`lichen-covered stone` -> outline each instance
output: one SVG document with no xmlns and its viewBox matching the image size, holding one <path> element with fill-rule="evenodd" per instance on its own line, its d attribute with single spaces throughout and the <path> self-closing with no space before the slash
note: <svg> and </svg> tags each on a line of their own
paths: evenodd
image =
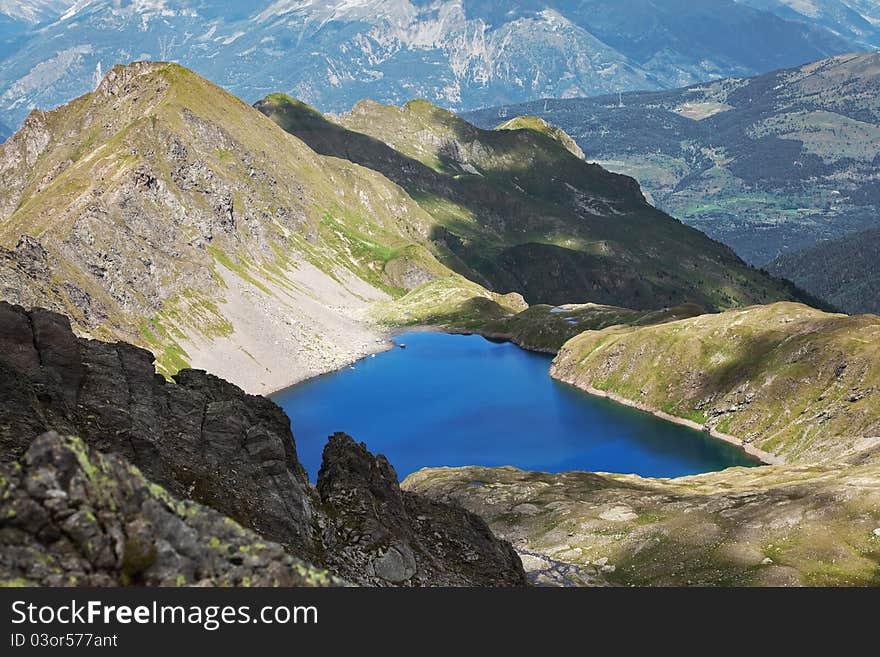
<svg viewBox="0 0 880 657">
<path fill-rule="evenodd" d="M 737 586 L 779 585 L 848 586 L 880 586 L 880 539 L 874 531 L 880 521 L 880 451 L 873 449 L 837 463 L 731 468 L 723 471 L 673 479 L 653 479 L 630 475 L 582 472 L 552 473 L 527 472 L 510 467 L 494 468 L 469 467 L 424 469 L 409 476 L 401 487 L 439 501 L 454 500 L 486 520 L 494 532 L 510 541 L 519 553 L 533 583 L 550 585 Z"/>
<path fill-rule="evenodd" d="M 20 462 L 0 465 L 0 585 L 87 586 L 143 585 L 154 586 L 206 585 L 299 586 L 320 586 L 345 584 L 324 570 L 291 557 L 280 544 L 269 542 L 212 509 L 175 498 L 143 477 L 139 470 L 115 455 L 104 456 L 77 438 L 48 433 L 36 438 Z"/>
</svg>

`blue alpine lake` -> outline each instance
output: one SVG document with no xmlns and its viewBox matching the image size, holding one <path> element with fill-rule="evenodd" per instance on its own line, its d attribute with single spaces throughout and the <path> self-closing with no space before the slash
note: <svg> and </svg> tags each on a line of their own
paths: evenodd
<svg viewBox="0 0 880 657">
<path fill-rule="evenodd" d="M 669 422 L 609 400 L 593 396 L 552 379 L 548 373 L 551 357 L 526 351 L 510 343 L 498 343 L 480 337 L 428 332 L 413 332 L 396 336 L 395 343 L 404 345 L 336 372 L 312 379 L 275 394 L 272 398 L 290 415 L 298 454 L 313 481 L 316 477 L 327 436 L 340 430 L 349 434 L 373 452 L 385 454 L 401 479 L 423 467 L 476 465 L 485 466 L 512 465 L 522 469 L 555 472 L 574 470 L 605 471 L 666 478 L 757 463 L 737 448 L 698 431 Z"/>
</svg>

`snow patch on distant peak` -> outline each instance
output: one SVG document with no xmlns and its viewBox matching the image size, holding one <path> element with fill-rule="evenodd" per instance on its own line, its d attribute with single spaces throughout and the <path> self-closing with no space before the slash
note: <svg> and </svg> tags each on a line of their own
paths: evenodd
<svg viewBox="0 0 880 657">
<path fill-rule="evenodd" d="M 65 21 L 72 18 L 88 6 L 92 4 L 95 0 L 76 0 L 67 10 L 65 13 L 60 16 L 59 21 Z"/>
<path fill-rule="evenodd" d="M 168 0 L 132 0 L 124 6 L 118 3 L 108 3 L 110 12 L 121 14 L 139 16 L 142 21 L 147 21 L 150 16 L 155 15 L 170 17 L 181 15 L 196 16 L 195 10 L 185 8 L 175 9 L 169 6 Z M 59 19 L 60 23 L 74 18 L 84 10 L 92 6 L 107 2 L 107 0 L 76 0 Z M 70 0 L 65 4 L 71 4 Z"/>
<path fill-rule="evenodd" d="M 789 7 L 794 11 L 804 16 L 815 19 L 821 16 L 822 12 L 821 8 L 812 0 L 778 0 L 783 4 Z"/>
<path fill-rule="evenodd" d="M 380 10 L 383 5 L 388 5 L 388 1 L 376 0 L 333 0 L 326 2 L 311 0 L 276 0 L 254 18 L 255 22 L 263 22 L 308 10 L 311 16 L 318 16 L 324 21 L 341 19 L 358 13 L 363 14 L 365 9 Z M 398 4 L 411 5 L 406 1 Z"/>
<path fill-rule="evenodd" d="M 0 0 L 0 14 L 32 24 L 36 24 L 55 17 L 65 11 L 70 5 L 74 4 L 75 0 Z"/>
</svg>

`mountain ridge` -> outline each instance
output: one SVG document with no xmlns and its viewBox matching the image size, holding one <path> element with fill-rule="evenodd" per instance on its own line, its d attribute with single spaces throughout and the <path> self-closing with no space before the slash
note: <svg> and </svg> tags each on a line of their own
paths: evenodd
<svg viewBox="0 0 880 657">
<path fill-rule="evenodd" d="M 133 58 L 176 61 L 222 84 L 250 102 L 279 89 L 328 111 L 342 111 L 364 96 L 399 104 L 416 95 L 458 110 L 540 98 L 676 87 L 712 78 L 755 74 L 861 48 L 880 46 L 880 31 L 867 22 L 859 36 L 836 21 L 835 14 L 813 16 L 771 3 L 760 6 L 727 0 L 691 1 L 621 0 L 485 2 L 481 0 L 446 0 L 431 3 L 402 0 L 336 0 L 324 4 L 264 0 L 245 6 L 231 0 L 139 0 L 132 2 L 66 0 L 55 2 L 26 1 L 0 7 L 0 106 L 6 123 L 17 127 L 31 107 L 53 107 L 94 87 L 111 64 Z"/>
<path fill-rule="evenodd" d="M 365 102 L 333 120 L 283 95 L 270 96 L 261 107 L 282 124 L 177 64 L 142 62 L 112 68 L 94 91 L 50 112 L 32 111 L 22 129 L 0 147 L 0 183 L 10 192 L 0 199 L 0 295 L 17 304 L 46 307 L 69 315 L 80 335 L 131 342 L 155 352 L 160 373 L 168 376 L 193 365 L 216 373 L 253 392 L 271 392 L 390 347 L 386 330 L 369 319 L 369 307 L 438 280 L 463 275 L 484 288 L 474 296 L 496 296 L 511 314 L 523 309 L 522 299 L 503 296 L 510 292 L 553 304 L 591 301 L 645 310 L 693 302 L 709 309 L 803 297 L 793 286 L 745 266 L 729 249 L 647 205 L 635 181 L 587 163 L 543 129 L 482 131 L 424 100 L 396 108 Z"/>
<path fill-rule="evenodd" d="M 570 133 L 592 160 L 638 179 L 654 204 L 734 248 L 747 261 L 761 267 L 787 251 L 876 225 L 880 200 L 876 166 L 880 154 L 880 108 L 876 101 L 880 87 L 880 53 L 872 51 L 830 58 L 752 78 L 733 78 L 670 91 L 637 93 L 573 100 L 550 100 L 465 113 L 464 117 L 486 128 L 513 114 L 536 114 Z"/>
<path fill-rule="evenodd" d="M 11 192 L 0 201 L 0 244 L 6 266 L 0 279 L 6 298 L 32 305 L 47 305 L 70 315 L 81 333 L 132 341 L 153 348 L 166 375 L 194 362 L 256 390 L 268 391 L 385 348 L 383 336 L 356 318 L 361 307 L 435 276 L 451 274 L 423 247 L 431 219 L 394 184 L 370 171 L 336 159 L 322 158 L 238 99 L 177 65 L 141 63 L 112 69 L 96 91 L 51 112 L 32 112 L 23 129 L 0 147 L 0 179 Z M 306 342 L 324 345 L 320 358 L 302 349 Z M 222 344 L 223 358 L 216 358 L 216 344 Z"/>
<path fill-rule="evenodd" d="M 644 309 L 690 302 L 713 308 L 796 296 L 799 292 L 744 265 L 729 249 L 650 206 L 633 178 L 610 173 L 581 159 L 571 148 L 542 130 L 482 130 L 424 100 L 414 100 L 399 108 L 362 100 L 348 113 L 324 117 L 305 104 L 276 93 L 257 103 L 255 107 L 321 153 L 349 159 L 380 172 L 404 188 L 439 224 L 430 237 L 456 255 L 457 263 L 438 255 L 448 266 L 498 292 L 518 291 L 531 303 L 557 304 L 590 301 Z M 676 253 L 676 263 L 666 255 Z"/>
</svg>

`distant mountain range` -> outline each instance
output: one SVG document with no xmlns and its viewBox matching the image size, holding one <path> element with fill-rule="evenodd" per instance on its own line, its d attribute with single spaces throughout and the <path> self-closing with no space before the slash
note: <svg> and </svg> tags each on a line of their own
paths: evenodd
<svg viewBox="0 0 880 657">
<path fill-rule="evenodd" d="M 451 109 L 469 109 L 546 97 L 573 97 L 620 91 L 669 88 L 730 75 L 751 75 L 832 55 L 880 46 L 880 21 L 875 3 L 864 0 L 747 0 L 498 0 L 328 0 L 259 0 L 249 3 L 225 0 L 0 0 L 0 120 L 17 127 L 32 107 L 50 108 L 92 89 L 114 63 L 148 59 L 175 60 L 217 81 L 250 103 L 272 91 L 284 91 L 325 111 L 345 111 L 363 97 L 396 104 L 419 96 Z"/>
<path fill-rule="evenodd" d="M 768 266 L 769 271 L 794 281 L 803 288 L 846 312 L 880 314 L 880 229 L 871 229 L 832 240 L 824 241 L 800 251 L 783 255 Z"/>
<path fill-rule="evenodd" d="M 577 141 L 589 160 L 638 179 L 652 201 L 662 209 L 733 247 L 741 257 L 756 265 L 764 265 L 782 254 L 880 224 L 880 52 L 836 57 L 752 78 L 728 79 L 671 91 L 634 93 L 585 99 L 549 100 L 484 110 L 464 115 L 475 124 L 487 127 L 521 114 L 536 115 L 564 129 Z"/>
</svg>

